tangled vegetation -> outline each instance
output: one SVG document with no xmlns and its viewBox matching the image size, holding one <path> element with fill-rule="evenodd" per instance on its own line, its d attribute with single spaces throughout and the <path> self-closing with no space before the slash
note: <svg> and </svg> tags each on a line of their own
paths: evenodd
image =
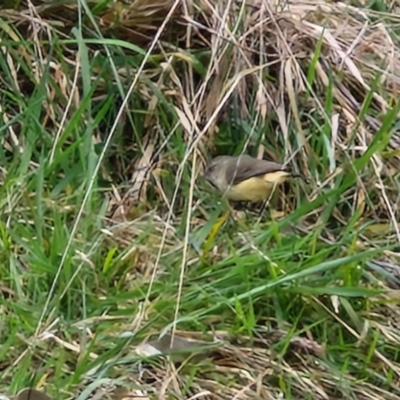
<svg viewBox="0 0 400 400">
<path fill-rule="evenodd" d="M 5 0 L 0 10 L 1 167 L 0 338 L 0 392 L 11 396 L 28 385 L 44 390 L 56 399 L 76 398 L 153 399 L 397 399 L 400 395 L 400 361 L 399 172 L 400 4 L 395 0 L 345 3 L 325 0 L 259 1 L 205 0 L 152 2 L 148 0 L 101 1 Z M 282 186 L 262 214 L 250 206 L 236 218 L 201 177 L 206 163 L 213 155 L 243 153 L 288 163 L 309 179 Z"/>
</svg>

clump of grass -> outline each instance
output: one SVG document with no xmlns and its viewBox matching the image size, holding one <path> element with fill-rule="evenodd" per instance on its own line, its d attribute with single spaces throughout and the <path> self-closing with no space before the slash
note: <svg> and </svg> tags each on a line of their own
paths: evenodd
<svg viewBox="0 0 400 400">
<path fill-rule="evenodd" d="M 104 390 L 119 399 L 129 393 L 150 398 L 212 398 L 393 399 L 399 397 L 398 250 L 398 92 L 400 51 L 395 14 L 388 3 L 375 7 L 318 1 L 279 4 L 227 2 L 213 4 L 200 0 L 193 3 L 105 2 L 50 3 L 41 1 L 12 3 L 0 9 L 1 169 L 0 275 L 1 391 L 11 395 L 30 384 L 56 397 L 85 399 Z M 244 151 L 288 162 L 311 178 L 309 183 L 295 183 L 279 190 L 272 209 L 260 219 L 249 210 L 240 222 L 227 217 L 225 206 L 200 177 L 203 165 L 211 155 Z M 167 335 L 177 336 L 192 356 L 150 357 L 149 349 L 159 346 L 164 354 Z M 215 348 L 193 351 L 185 338 L 219 342 Z"/>
</svg>

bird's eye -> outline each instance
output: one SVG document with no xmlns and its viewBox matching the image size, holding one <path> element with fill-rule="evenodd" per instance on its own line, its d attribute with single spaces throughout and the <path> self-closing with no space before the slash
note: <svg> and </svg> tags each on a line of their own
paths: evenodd
<svg viewBox="0 0 400 400">
<path fill-rule="evenodd" d="M 211 173 L 212 173 L 212 172 L 214 168 L 214 166 L 210 165 L 212 166 L 208 166 L 205 170 L 205 174 L 208 175 Z"/>
</svg>

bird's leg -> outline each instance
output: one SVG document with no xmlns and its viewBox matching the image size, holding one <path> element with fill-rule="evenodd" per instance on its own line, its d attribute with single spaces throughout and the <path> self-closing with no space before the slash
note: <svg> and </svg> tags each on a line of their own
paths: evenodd
<svg viewBox="0 0 400 400">
<path fill-rule="evenodd" d="M 258 223 L 261 222 L 262 216 L 268 206 L 270 205 L 274 195 L 276 192 L 276 186 L 275 184 L 271 191 L 268 198 L 262 202 L 262 205 L 260 210 L 258 214 Z"/>
<path fill-rule="evenodd" d="M 242 202 L 237 202 L 234 206 L 229 203 L 230 212 L 234 221 L 236 221 L 243 220 L 245 217 L 245 211 L 242 209 L 246 207 L 244 203 Z"/>
<path fill-rule="evenodd" d="M 262 205 L 260 210 L 258 214 L 258 222 L 260 222 L 263 214 L 265 211 L 269 203 L 269 200 L 266 200 L 262 202 Z"/>
</svg>

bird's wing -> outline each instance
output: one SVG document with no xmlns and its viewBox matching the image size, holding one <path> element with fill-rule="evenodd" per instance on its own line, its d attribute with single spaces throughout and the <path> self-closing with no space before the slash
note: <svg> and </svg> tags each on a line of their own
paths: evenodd
<svg viewBox="0 0 400 400">
<path fill-rule="evenodd" d="M 263 175 L 270 172 L 274 172 L 278 171 L 283 170 L 283 165 L 265 160 L 259 160 L 254 158 L 247 155 L 244 155 L 237 158 L 233 159 L 229 161 L 229 168 L 226 169 L 226 177 L 228 184 L 236 184 L 246 180 L 252 177 Z"/>
</svg>

